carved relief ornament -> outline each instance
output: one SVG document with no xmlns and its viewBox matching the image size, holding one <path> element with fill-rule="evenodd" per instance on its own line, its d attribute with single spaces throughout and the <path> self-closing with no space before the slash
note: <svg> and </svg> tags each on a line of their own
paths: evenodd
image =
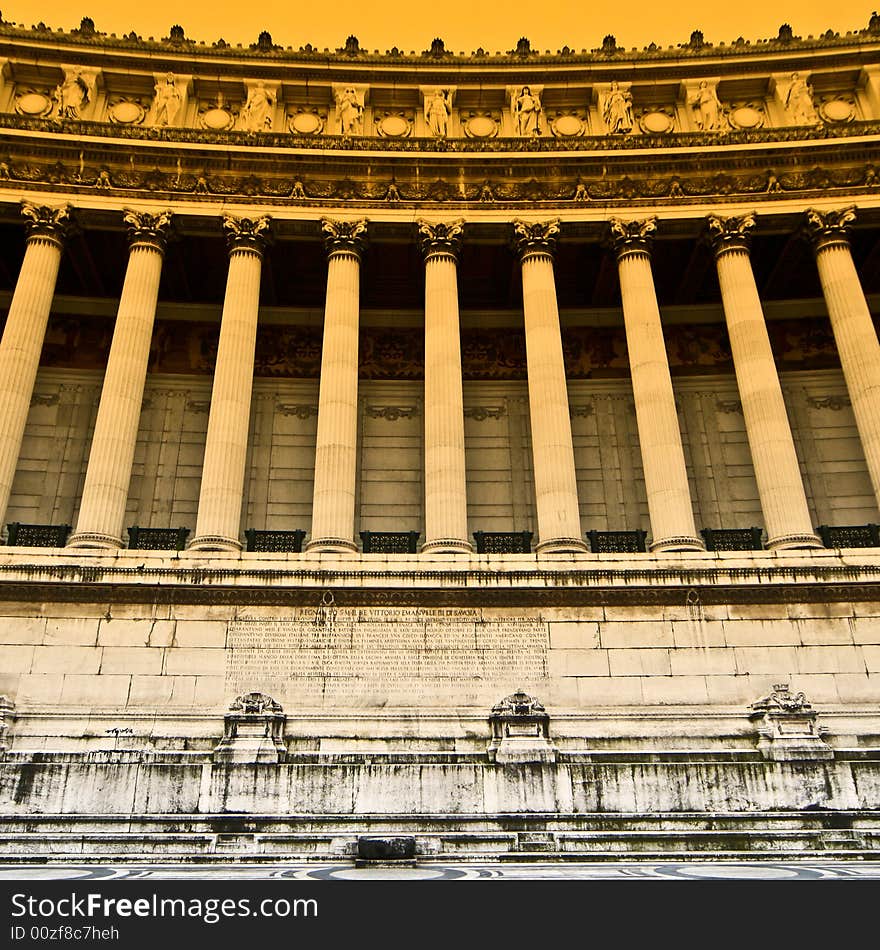
<svg viewBox="0 0 880 950">
<path fill-rule="evenodd" d="M 750 233 L 757 223 L 754 212 L 750 212 L 743 215 L 724 217 L 716 215 L 709 215 L 707 221 L 707 230 L 709 239 L 716 256 L 726 251 L 739 250 L 748 252 L 750 240 Z"/>
<path fill-rule="evenodd" d="M 459 219 L 451 222 L 442 222 L 432 223 L 421 220 L 417 222 L 419 239 L 423 254 L 426 258 L 432 255 L 444 253 L 457 258 L 464 230 L 464 221 Z"/>
<path fill-rule="evenodd" d="M 366 243 L 368 221 L 364 219 L 349 221 L 324 218 L 320 221 L 326 249 L 329 255 L 336 252 L 347 251 L 360 256 Z"/>
<path fill-rule="evenodd" d="M 241 218 L 225 213 L 222 218 L 222 223 L 230 252 L 237 250 L 250 250 L 261 255 L 270 237 L 270 216 L 263 216 L 256 218 Z"/>
<path fill-rule="evenodd" d="M 523 260 L 528 254 L 536 253 L 553 254 L 557 239 L 560 233 L 560 222 L 557 218 L 551 221 L 539 222 L 533 222 L 513 221 L 515 247 Z"/>
<path fill-rule="evenodd" d="M 626 253 L 635 252 L 648 253 L 652 241 L 657 229 L 657 220 L 654 215 L 645 219 L 628 221 L 618 218 L 611 218 L 609 222 L 609 239 L 612 247 L 619 257 Z"/>
<path fill-rule="evenodd" d="M 814 250 L 818 252 L 823 248 L 835 244 L 848 244 L 848 230 L 856 218 L 856 206 L 849 206 L 841 209 L 822 211 L 815 209 L 808 209 L 805 214 L 804 229 L 813 244 Z"/>
<path fill-rule="evenodd" d="M 173 215 L 170 210 L 165 210 L 155 213 L 134 211 L 129 209 L 123 209 L 123 221 L 128 227 L 128 237 L 130 245 L 139 244 L 149 244 L 164 252 L 171 225 Z"/>
<path fill-rule="evenodd" d="M 21 207 L 21 213 L 25 219 L 25 225 L 28 240 L 39 238 L 48 239 L 60 244 L 69 233 L 72 222 L 70 216 L 71 206 L 53 207 L 37 205 L 23 200 Z"/>
</svg>

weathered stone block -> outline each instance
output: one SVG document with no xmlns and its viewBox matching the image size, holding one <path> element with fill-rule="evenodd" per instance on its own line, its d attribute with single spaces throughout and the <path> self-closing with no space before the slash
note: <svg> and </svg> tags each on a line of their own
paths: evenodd
<svg viewBox="0 0 880 950">
<path fill-rule="evenodd" d="M 220 649 L 170 647 L 165 649 L 165 672 L 172 675 L 181 674 L 203 675 L 222 674 L 225 669 L 225 651 Z"/>
<path fill-rule="evenodd" d="M 671 623 L 658 622 L 607 622 L 600 625 L 599 633 L 601 646 L 605 648 L 672 647 L 674 643 Z"/>
<path fill-rule="evenodd" d="M 737 620 L 722 621 L 726 642 L 728 646 L 757 647 L 765 647 L 791 645 L 800 644 L 799 635 L 795 625 L 787 621 Z"/>
<path fill-rule="evenodd" d="M 642 675 L 646 676 L 659 675 L 670 675 L 671 671 L 669 655 L 670 651 L 666 649 L 635 649 L 612 649 L 608 651 L 610 670 L 611 676 L 621 676 Z"/>
<path fill-rule="evenodd" d="M 595 622 L 556 622 L 550 621 L 549 626 L 550 646 L 554 649 L 582 649 L 599 647 L 599 625 Z"/>
<path fill-rule="evenodd" d="M 104 647 L 100 671 L 102 675 L 106 673 L 153 674 L 160 674 L 162 667 L 162 648 L 134 647 Z"/>
<path fill-rule="evenodd" d="M 696 649 L 689 648 L 670 650 L 671 675 L 732 675 L 736 673 L 735 650 L 718 648 Z"/>
<path fill-rule="evenodd" d="M 609 676 L 608 652 L 603 650 L 551 650 L 548 654 L 548 671 L 551 676 Z"/>
<path fill-rule="evenodd" d="M 100 668 L 102 649 L 98 647 L 76 646 L 38 646 L 33 648 L 34 654 L 32 672 L 37 673 L 47 673 L 56 672 L 86 674 L 91 673 L 97 673 Z"/>
</svg>

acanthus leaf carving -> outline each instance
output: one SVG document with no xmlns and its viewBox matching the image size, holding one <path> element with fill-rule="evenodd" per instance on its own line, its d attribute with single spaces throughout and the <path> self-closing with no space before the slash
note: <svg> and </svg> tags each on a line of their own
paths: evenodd
<svg viewBox="0 0 880 950">
<path fill-rule="evenodd" d="M 227 213 L 222 216 L 222 223 L 230 250 L 243 249 L 248 249 L 261 253 L 270 237 L 270 216 L 264 216 L 256 218 L 237 217 Z"/>
<path fill-rule="evenodd" d="M 28 238 L 42 237 L 61 243 L 70 231 L 72 223 L 70 206 L 53 207 L 35 204 L 27 201 L 21 201 L 21 213 L 25 219 L 25 225 Z"/>
<path fill-rule="evenodd" d="M 756 226 L 756 216 L 752 211 L 741 215 L 724 217 L 712 214 L 707 217 L 707 229 L 710 242 L 717 255 L 721 250 L 739 249 L 748 250 L 751 230 Z"/>
<path fill-rule="evenodd" d="M 611 244 L 618 255 L 631 250 L 647 251 L 649 248 L 657 229 L 657 219 L 655 215 L 644 219 L 636 220 L 626 220 L 614 217 L 609 220 L 609 235 Z"/>
<path fill-rule="evenodd" d="M 346 250 L 359 255 L 362 251 L 366 242 L 368 223 L 367 219 L 351 220 L 338 220 L 323 218 L 320 223 L 328 253 Z"/>
<path fill-rule="evenodd" d="M 465 223 L 462 219 L 449 222 L 438 222 L 434 223 L 423 220 L 417 221 L 418 233 L 423 254 L 427 256 L 443 252 L 456 256 L 459 251 Z"/>
<path fill-rule="evenodd" d="M 844 208 L 822 211 L 812 208 L 805 211 L 804 229 L 813 243 L 816 250 L 829 243 L 848 242 L 848 232 L 856 217 L 856 207 L 852 205 Z"/>
<path fill-rule="evenodd" d="M 130 209 L 123 209 L 123 221 L 128 227 L 128 235 L 130 244 L 139 243 L 146 243 L 154 245 L 163 251 L 167 241 L 172 223 L 173 213 L 167 209 L 156 213 L 135 211 Z"/>
<path fill-rule="evenodd" d="M 519 220 L 513 222 L 514 238 L 515 244 L 521 257 L 534 252 L 553 253 L 560 231 L 560 219 L 554 219 L 549 221 L 539 222 L 526 222 Z"/>
</svg>

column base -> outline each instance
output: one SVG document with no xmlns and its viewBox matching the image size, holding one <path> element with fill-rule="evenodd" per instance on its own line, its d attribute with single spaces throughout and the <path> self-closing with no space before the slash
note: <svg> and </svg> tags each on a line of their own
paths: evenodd
<svg viewBox="0 0 880 950">
<path fill-rule="evenodd" d="M 705 551 L 705 543 L 699 538 L 691 536 L 674 536 L 676 537 L 665 538 L 653 541 L 649 546 L 650 553 L 660 553 L 680 551 Z"/>
<path fill-rule="evenodd" d="M 449 553 L 453 554 L 460 553 L 470 554 L 474 553 L 474 548 L 472 544 L 466 540 L 456 539 L 435 539 L 424 543 L 419 552 L 423 554 L 430 553 Z"/>
<path fill-rule="evenodd" d="M 811 533 L 806 533 L 802 534 L 793 534 L 785 535 L 769 539 L 766 546 L 768 550 L 772 550 L 776 551 L 783 550 L 806 549 L 822 549 L 824 546 L 818 537 Z"/>
<path fill-rule="evenodd" d="M 304 549 L 306 553 L 332 553 L 349 554 L 358 552 L 357 546 L 352 540 L 337 538 L 319 538 L 310 540 Z"/>
<path fill-rule="evenodd" d="M 187 546 L 187 551 L 216 551 L 240 553 L 242 549 L 242 544 L 235 539 L 221 536 L 215 536 L 207 535 L 194 538 L 191 543 Z"/>
<path fill-rule="evenodd" d="M 118 550 L 123 547 L 123 543 L 121 539 L 110 535 L 94 532 L 77 532 L 69 537 L 66 546 L 68 548 Z"/>
<path fill-rule="evenodd" d="M 578 538 L 553 538 L 540 541 L 536 546 L 535 553 L 543 555 L 548 554 L 575 554 L 586 553 L 588 549 L 585 541 Z"/>
</svg>

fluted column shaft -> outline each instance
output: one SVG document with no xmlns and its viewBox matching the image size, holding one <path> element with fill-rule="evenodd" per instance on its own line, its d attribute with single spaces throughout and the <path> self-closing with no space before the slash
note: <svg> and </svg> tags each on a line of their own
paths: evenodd
<svg viewBox="0 0 880 950">
<path fill-rule="evenodd" d="M 311 540 L 306 549 L 342 553 L 358 550 L 354 541 L 355 486 L 356 482 L 360 258 L 367 222 L 337 222 L 323 221 L 323 225 L 328 252 L 328 267 L 318 412 Z"/>
<path fill-rule="evenodd" d="M 880 344 L 853 260 L 846 231 L 855 217 L 853 207 L 824 213 L 808 211 L 807 226 L 812 238 L 819 276 L 843 372 L 875 496 L 880 506 Z"/>
<path fill-rule="evenodd" d="M 704 547 L 696 532 L 678 418 L 652 273 L 649 240 L 654 228 L 653 219 L 640 222 L 612 221 L 612 236 L 617 254 L 619 278 L 639 440 L 652 533 L 651 551 L 699 550 Z"/>
<path fill-rule="evenodd" d="M 224 220 L 230 239 L 229 268 L 221 321 L 221 329 L 214 375 L 195 536 L 189 548 L 198 550 L 241 550 L 239 538 L 250 415 L 263 248 L 268 219 L 234 219 L 230 217 Z"/>
<path fill-rule="evenodd" d="M 68 215 L 67 209 L 53 209 L 24 203 L 22 208 L 28 232 L 23 261 L 10 306 L 0 346 L 0 523 L 5 518 L 20 452 L 56 284 Z"/>
<path fill-rule="evenodd" d="M 552 254 L 558 229 L 558 222 L 547 224 L 514 224 L 521 261 L 530 417 L 538 532 L 539 538 L 536 550 L 540 553 L 569 553 L 586 551 L 586 544 L 582 539 L 571 426 Z"/>
<path fill-rule="evenodd" d="M 770 549 L 809 548 L 822 546 L 814 532 L 793 439 L 762 308 L 749 257 L 748 230 L 754 226 L 754 215 L 723 219 L 713 216 L 709 221 L 723 306 L 748 440 Z"/>
<path fill-rule="evenodd" d="M 76 530 L 67 545 L 73 547 L 119 548 L 121 539 L 141 412 L 165 246 L 166 231 L 171 219 L 170 211 L 156 216 L 129 212 L 125 219 L 130 225 L 130 251 L 92 442 Z"/>
<path fill-rule="evenodd" d="M 458 222 L 452 225 L 421 225 L 420 230 L 425 261 L 425 472 L 425 550 L 452 552 L 473 550 L 468 540 L 464 426 L 456 252 L 462 224 Z"/>
</svg>

